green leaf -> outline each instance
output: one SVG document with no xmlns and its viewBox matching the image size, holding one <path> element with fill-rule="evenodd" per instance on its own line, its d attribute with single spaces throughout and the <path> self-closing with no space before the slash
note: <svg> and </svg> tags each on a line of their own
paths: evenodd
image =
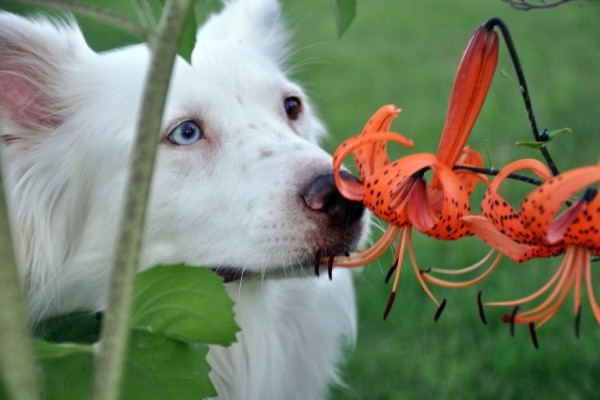
<svg viewBox="0 0 600 400">
<path fill-rule="evenodd" d="M 71 314 L 55 317 L 43 321 L 35 328 L 35 337 L 41 339 L 51 342 L 62 343 L 66 342 L 79 343 L 93 343 L 99 340 L 101 329 L 102 313 L 79 312 Z"/>
<path fill-rule="evenodd" d="M 190 11 L 186 18 L 186 21 L 183 30 L 178 49 L 177 53 L 189 63 L 191 63 L 191 56 L 196 40 L 196 33 L 198 29 L 198 23 L 194 12 Z M 160 4 L 164 7 L 166 0 L 159 0 Z"/>
<path fill-rule="evenodd" d="M 538 149 L 543 148 L 544 144 L 553 140 L 560 136 L 567 134 L 571 134 L 572 130 L 569 128 L 563 128 L 555 130 L 549 131 L 544 130 L 540 135 L 540 141 L 517 141 L 515 145 Z"/>
<path fill-rule="evenodd" d="M 356 14 L 356 0 L 330 0 L 334 15 L 338 32 L 338 34 L 340 37 L 344 34 L 351 24 Z"/>
<path fill-rule="evenodd" d="M 559 129 L 551 131 L 548 132 L 548 141 L 550 141 L 558 137 L 566 134 L 570 134 L 572 133 L 572 129 L 570 128 L 561 128 L 563 129 Z"/>
<path fill-rule="evenodd" d="M 185 25 L 183 30 L 181 39 L 179 44 L 178 53 L 183 58 L 189 63 L 191 63 L 191 56 L 196 40 L 196 32 L 198 28 L 198 25 L 193 13 L 191 11 L 187 17 Z"/>
<path fill-rule="evenodd" d="M 122 399 L 133 400 L 156 400 L 199 399 L 216 396 L 217 394 L 208 376 L 210 367 L 206 360 L 208 345 L 185 343 L 162 336 L 143 331 L 135 330 L 131 334 L 125 367 L 124 386 L 121 396 Z"/>
<path fill-rule="evenodd" d="M 85 344 L 64 343 L 60 344 L 52 343 L 41 340 L 34 340 L 34 345 L 36 357 L 40 359 L 60 358 L 74 354 L 83 353 L 92 353 L 92 346 Z"/>
<path fill-rule="evenodd" d="M 206 360 L 209 343 L 227 345 L 234 341 L 238 328 L 234 320 L 233 303 L 225 291 L 222 279 L 206 268 L 196 268 L 176 265 L 157 267 L 138 274 L 128 350 L 125 363 L 125 374 L 122 397 L 126 399 L 154 400 L 190 398 L 201 398 L 217 396 L 208 376 L 210 367 Z M 52 400 L 72 400 L 87 399 L 91 389 L 93 374 L 93 347 L 86 344 L 56 344 L 37 340 L 35 344 L 37 358 L 43 374 L 44 398 Z M 74 313 L 44 321 L 37 335 L 49 340 L 91 343 L 98 339 L 101 322 L 96 313 Z"/>
<path fill-rule="evenodd" d="M 55 400 L 76 400 L 89 398 L 93 374 L 93 357 L 91 346 L 83 345 L 61 344 L 53 344 L 41 341 L 34 341 L 36 354 L 43 375 L 42 384 L 44 394 L 42 399 Z"/>
<path fill-rule="evenodd" d="M 518 146 L 528 147 L 530 148 L 539 149 L 543 147 L 545 143 L 546 142 L 527 141 L 517 141 L 515 144 Z"/>
<path fill-rule="evenodd" d="M 131 400 L 169 400 L 214 397 L 216 393 L 208 375 L 210 367 L 206 360 L 208 345 L 186 343 L 145 331 L 133 330 L 131 333 L 125 363 L 124 383 L 121 398 Z M 83 400 L 89 398 L 94 370 L 92 347 L 87 345 L 57 344 L 35 341 L 36 354 L 43 373 L 44 400 Z"/>
<path fill-rule="evenodd" d="M 235 334 L 239 329 L 234 321 L 233 302 L 225 292 L 222 279 L 206 268 L 196 268 L 179 265 L 154 267 L 138 275 L 136 283 L 136 291 L 131 322 L 131 327 L 158 333 L 183 341 L 228 345 L 235 341 Z"/>
</svg>

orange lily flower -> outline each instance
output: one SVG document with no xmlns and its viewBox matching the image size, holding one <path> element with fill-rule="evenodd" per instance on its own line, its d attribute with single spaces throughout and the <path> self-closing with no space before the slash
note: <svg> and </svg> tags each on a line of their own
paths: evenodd
<svg viewBox="0 0 600 400">
<path fill-rule="evenodd" d="M 480 176 L 467 171 L 454 171 L 452 167 L 458 163 L 480 168 L 483 163 L 482 156 L 465 145 L 488 91 L 497 62 L 498 42 L 495 32 L 487 26 L 482 26 L 475 31 L 463 55 L 455 80 L 437 155 L 426 153 L 413 154 L 391 162 L 386 151 L 387 141 L 395 141 L 408 148 L 412 148 L 412 141 L 401 135 L 389 131 L 392 121 L 401 111 L 390 105 L 380 108 L 367 123 L 362 133 L 348 140 L 338 147 L 333 158 L 336 185 L 342 196 L 355 201 L 362 201 L 379 218 L 389 223 L 389 227 L 379 241 L 369 249 L 347 257 L 337 257 L 329 262 L 330 266 L 354 267 L 366 265 L 383 255 L 400 235 L 400 244 L 394 258 L 395 278 L 390 298 L 384 314 L 385 319 L 394 300 L 406 247 L 422 288 L 439 307 L 438 315 L 446 301 L 440 304 L 427 287 L 415 259 L 412 244 L 412 226 L 428 235 L 439 239 L 454 240 L 472 234 L 460 218 L 470 213 L 469 196 Z M 362 181 L 356 182 L 342 179 L 340 175 L 343 161 L 352 152 Z M 427 184 L 425 177 L 426 171 L 432 171 L 433 177 L 431 184 Z"/>
<path fill-rule="evenodd" d="M 582 282 L 584 278 L 590 305 L 596 319 L 600 325 L 600 310 L 593 291 L 591 268 L 591 257 L 600 255 L 600 196 L 596 196 L 597 191 L 589 186 L 600 182 L 600 165 L 584 167 L 568 171 L 550 179 L 548 171 L 537 160 L 522 160 L 508 165 L 509 169 L 496 179 L 505 177 L 517 168 L 530 168 L 547 181 L 529 194 L 521 204 L 521 212 L 517 213 L 507 207 L 495 192 L 503 179 L 499 183 L 494 182 L 482 205 L 487 222 L 483 222 L 481 217 L 468 216 L 464 218 L 478 236 L 516 261 L 521 261 L 534 257 L 555 256 L 564 252 L 564 257 L 557 271 L 545 285 L 531 295 L 512 301 L 487 303 L 487 305 L 516 307 L 513 314 L 504 316 L 504 322 L 530 324 L 532 331 L 540 327 L 551 319 L 561 307 L 571 290 L 575 292 L 574 311 L 579 322 Z M 546 299 L 532 309 L 519 313 L 517 307 L 534 300 L 548 292 Z M 557 217 L 559 210 L 568 202 L 571 197 L 587 187 L 585 194 Z M 493 207 L 498 201 L 502 207 Z"/>
<path fill-rule="evenodd" d="M 547 167 L 539 161 L 534 159 L 522 159 L 508 164 L 501 170 L 485 192 L 481 205 L 482 215 L 470 215 L 462 218 L 463 222 L 481 239 L 491 246 L 518 263 L 537 257 L 551 257 L 561 253 L 563 248 L 559 245 L 551 245 L 541 237 L 534 235 L 524 225 L 521 214 L 512 207 L 498 192 L 501 185 L 510 175 L 522 170 L 530 170 L 545 181 L 551 180 L 551 174 Z"/>
</svg>

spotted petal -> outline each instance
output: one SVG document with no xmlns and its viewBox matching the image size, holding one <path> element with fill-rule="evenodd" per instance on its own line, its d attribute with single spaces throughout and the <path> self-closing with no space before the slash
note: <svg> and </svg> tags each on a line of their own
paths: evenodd
<svg viewBox="0 0 600 400">
<path fill-rule="evenodd" d="M 465 145 L 455 165 L 459 165 L 477 168 L 482 168 L 484 164 L 483 158 L 479 152 L 466 146 Z M 488 180 L 486 176 L 471 171 L 458 169 L 455 172 L 464 185 L 468 195 L 472 193 L 479 181 L 482 180 L 488 184 Z"/>
<path fill-rule="evenodd" d="M 401 111 L 392 105 L 387 105 L 380 108 L 369 120 L 360 134 L 345 141 L 337 148 L 333 156 L 334 177 L 337 189 L 345 198 L 355 201 L 362 201 L 364 197 L 364 188 L 361 182 L 345 180 L 341 178 L 340 173 L 345 158 L 352 152 L 361 178 L 365 181 L 378 170 L 389 164 L 389 158 L 386 151 L 387 141 L 394 141 L 408 148 L 413 148 L 413 141 L 400 134 L 388 131 L 393 120 Z"/>
<path fill-rule="evenodd" d="M 334 153 L 333 158 L 333 167 L 334 177 L 337 189 L 345 198 L 355 201 L 363 201 L 365 194 L 363 183 L 359 182 L 342 179 L 340 172 L 346 158 L 358 148 L 370 145 L 370 143 L 374 143 L 390 141 L 396 142 L 406 147 L 412 147 L 412 141 L 400 134 L 392 132 L 372 132 L 367 136 L 361 135 L 350 138 L 341 144 Z M 371 178 L 373 174 L 364 168 L 359 169 L 361 180 L 365 181 Z"/>
<path fill-rule="evenodd" d="M 406 208 L 408 200 L 414 188 L 415 180 L 419 173 L 428 169 L 438 161 L 433 154 L 425 153 L 415 153 L 401 158 L 381 169 L 364 181 L 365 191 L 364 203 L 376 216 L 391 224 L 399 226 L 405 225 L 408 221 L 406 213 Z"/>
<path fill-rule="evenodd" d="M 555 177 L 532 192 L 521 204 L 523 224 L 528 229 L 552 242 L 563 241 L 567 244 L 582 245 L 589 248 L 596 254 L 600 248 L 600 196 L 595 196 L 595 189 L 591 189 L 584 195 L 582 199 L 571 206 L 562 217 L 556 217 L 560 210 L 570 198 L 579 192 L 600 182 L 600 165 L 595 165 L 575 169 L 565 172 Z"/>
<path fill-rule="evenodd" d="M 481 206 L 482 214 L 488 223 L 484 223 L 481 219 L 468 217 L 463 219 L 476 235 L 490 245 L 517 262 L 521 262 L 536 257 L 548 257 L 557 255 L 564 251 L 564 245 L 551 245 L 542 237 L 533 233 L 523 225 L 521 214 L 512 207 L 498 192 L 501 185 L 510 175 L 522 170 L 530 170 L 544 180 L 550 179 L 551 175 L 546 166 L 538 160 L 532 159 L 522 159 L 513 162 L 504 167 L 489 186 L 484 195 Z"/>
<path fill-rule="evenodd" d="M 468 195 L 466 188 L 463 182 L 455 172 L 450 167 L 440 162 L 431 165 L 435 175 L 438 178 L 441 185 L 440 189 L 434 189 L 440 192 L 443 199 L 441 208 L 434 224 L 427 229 L 418 229 L 429 236 L 444 240 L 455 240 L 471 234 L 468 229 L 461 220 L 461 217 L 470 214 L 470 207 Z"/>
</svg>

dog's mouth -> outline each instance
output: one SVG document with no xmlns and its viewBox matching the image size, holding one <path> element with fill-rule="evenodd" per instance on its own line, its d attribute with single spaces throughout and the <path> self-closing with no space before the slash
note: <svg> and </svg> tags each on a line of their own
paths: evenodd
<svg viewBox="0 0 600 400">
<path fill-rule="evenodd" d="M 326 269 L 330 280 L 332 279 L 333 271 L 333 261 L 336 256 L 347 256 L 351 253 L 347 248 L 340 251 L 317 251 L 313 256 L 295 264 L 280 268 L 266 269 L 262 271 L 255 271 L 248 268 L 244 268 L 231 266 L 222 266 L 210 268 L 216 275 L 222 277 L 225 283 L 229 283 L 237 281 L 241 281 L 261 279 L 283 279 L 304 277 L 311 276 L 320 276 L 321 271 Z"/>
<path fill-rule="evenodd" d="M 215 268 L 211 268 L 214 273 L 219 276 L 222 277 L 225 283 L 228 283 L 243 279 L 245 277 L 252 276 L 256 274 L 242 268 L 234 267 L 217 267 Z"/>
</svg>

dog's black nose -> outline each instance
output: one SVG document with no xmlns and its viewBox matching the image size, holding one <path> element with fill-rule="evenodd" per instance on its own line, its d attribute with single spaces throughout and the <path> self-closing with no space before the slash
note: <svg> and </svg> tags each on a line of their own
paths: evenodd
<svg viewBox="0 0 600 400">
<path fill-rule="evenodd" d="M 344 198 L 336 189 L 333 173 L 327 173 L 316 177 L 310 181 L 303 191 L 302 196 L 307 206 L 312 210 L 322 212 L 329 216 L 333 224 L 340 227 L 347 227 L 361 218 L 364 212 L 364 207 L 362 202 L 351 201 Z M 343 171 L 340 174 L 341 179 L 358 181 L 359 180 L 347 172 Z"/>
</svg>

